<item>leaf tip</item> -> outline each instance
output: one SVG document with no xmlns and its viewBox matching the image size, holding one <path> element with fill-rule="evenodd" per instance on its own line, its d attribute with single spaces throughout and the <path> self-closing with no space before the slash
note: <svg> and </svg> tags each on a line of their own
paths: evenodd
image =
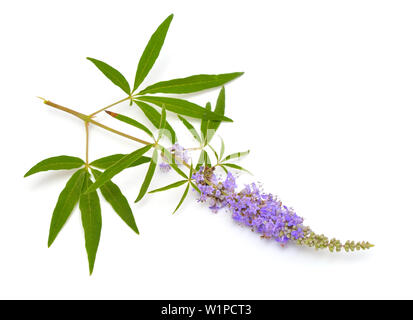
<svg viewBox="0 0 413 320">
<path fill-rule="evenodd" d="M 118 113 L 113 112 L 106 110 L 105 111 L 106 113 L 111 116 L 116 118 L 118 115 Z"/>
</svg>

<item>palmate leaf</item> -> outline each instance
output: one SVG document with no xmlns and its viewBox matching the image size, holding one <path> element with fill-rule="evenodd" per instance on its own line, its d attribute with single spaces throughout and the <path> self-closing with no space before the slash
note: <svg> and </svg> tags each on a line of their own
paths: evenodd
<svg viewBox="0 0 413 320">
<path fill-rule="evenodd" d="M 66 170 L 70 169 L 79 168 L 84 165 L 84 161 L 81 159 L 76 157 L 68 156 L 62 155 L 64 156 L 59 156 L 48 158 L 38 163 L 29 170 L 23 177 L 27 177 L 33 174 L 44 171 L 53 170 Z"/>
<path fill-rule="evenodd" d="M 102 224 L 101 210 L 99 198 L 97 192 L 93 191 L 94 192 L 85 193 L 81 194 L 79 203 L 79 207 L 81 212 L 82 223 L 84 231 L 85 241 L 85 245 L 88 257 L 89 265 L 89 271 L 92 275 L 93 270 L 100 239 Z M 91 175 L 87 172 L 83 188 L 83 192 L 93 183 L 89 177 Z"/>
<path fill-rule="evenodd" d="M 149 136 L 154 137 L 152 133 L 146 126 L 139 122 L 131 118 L 124 115 L 109 111 L 106 110 L 104 111 L 112 117 L 118 120 L 128 124 L 137 128 L 143 131 L 149 135 Z"/>
<path fill-rule="evenodd" d="M 185 126 L 187 128 L 194 138 L 196 140 L 200 143 L 201 143 L 201 138 L 197 131 L 196 130 L 192 125 L 191 123 L 181 116 L 178 115 L 178 117 Z"/>
<path fill-rule="evenodd" d="M 133 152 L 125 156 L 118 161 L 103 172 L 101 176 L 90 186 L 88 188 L 85 192 L 93 192 L 108 181 L 112 179 L 115 175 L 119 173 L 123 170 L 127 168 L 136 161 L 144 154 L 152 148 L 152 145 L 148 145 Z"/>
<path fill-rule="evenodd" d="M 139 235 L 139 231 L 134 218 L 132 211 L 126 198 L 122 193 L 120 189 L 116 184 L 109 180 L 99 188 L 103 196 L 107 202 L 111 205 L 113 209 L 124 222 L 135 232 Z M 97 179 L 101 176 L 102 172 L 98 171 L 99 170 L 92 169 L 93 176 Z"/>
<path fill-rule="evenodd" d="M 80 197 L 85 179 L 86 175 L 86 170 L 82 168 L 74 173 L 67 183 L 64 189 L 60 194 L 52 216 L 50 228 L 49 232 L 48 245 L 50 247 L 67 220 L 74 208 Z"/>
<path fill-rule="evenodd" d="M 183 185 L 183 184 L 187 183 L 188 180 L 181 180 L 176 182 L 161 188 L 156 189 L 149 192 L 147 193 L 153 193 L 160 192 L 172 189 L 172 188 L 176 188 Z"/>
<path fill-rule="evenodd" d="M 203 74 L 197 75 L 192 76 L 184 78 L 180 78 L 166 81 L 162 81 L 149 86 L 143 90 L 139 92 L 139 94 L 158 93 L 166 93 L 181 94 L 198 92 L 204 90 L 224 85 L 226 83 L 244 74 L 241 72 L 236 72 L 234 73 L 230 73 L 214 75 Z"/>
<path fill-rule="evenodd" d="M 110 80 L 116 85 L 122 89 L 129 96 L 131 92 L 130 87 L 128 82 L 122 74 L 117 70 L 106 63 L 102 61 L 92 58 L 88 57 L 87 59 L 94 63 L 97 68 Z"/>
<path fill-rule="evenodd" d="M 160 128 L 159 126 L 161 118 L 161 114 L 155 109 L 151 106 L 141 101 L 134 100 L 134 101 L 143 112 L 153 125 L 158 129 Z M 176 143 L 176 134 L 170 124 L 166 121 L 166 124 L 165 129 L 170 133 L 168 136 L 172 143 Z"/>
<path fill-rule="evenodd" d="M 149 72 L 153 66 L 159 54 L 164 42 L 167 33 L 171 22 L 173 18 L 173 13 L 161 23 L 157 29 L 153 34 L 150 39 L 140 59 L 137 70 L 134 83 L 133 92 L 135 91 L 146 77 Z"/>
<path fill-rule="evenodd" d="M 224 116 L 216 114 L 213 112 L 209 111 L 202 107 L 194 103 L 185 100 L 174 98 L 167 97 L 149 96 L 140 96 L 136 98 L 140 101 L 143 101 L 151 103 L 161 107 L 164 105 L 167 110 L 181 115 L 188 116 L 194 118 L 210 120 L 216 120 L 223 121 L 232 122 L 232 120 Z"/>
<path fill-rule="evenodd" d="M 154 174 L 156 168 L 158 157 L 158 150 L 154 148 L 152 159 L 150 163 L 144 180 L 137 198 L 135 201 L 135 203 L 139 201 L 143 198 L 146 193 L 148 189 Z"/>
<path fill-rule="evenodd" d="M 97 159 L 90 163 L 91 166 L 101 169 L 106 169 L 113 165 L 114 164 L 127 155 L 128 154 L 114 154 L 109 156 L 108 156 Z M 152 159 L 150 158 L 145 156 L 141 156 L 140 158 L 128 166 L 128 168 L 134 167 L 150 161 Z"/>
</svg>

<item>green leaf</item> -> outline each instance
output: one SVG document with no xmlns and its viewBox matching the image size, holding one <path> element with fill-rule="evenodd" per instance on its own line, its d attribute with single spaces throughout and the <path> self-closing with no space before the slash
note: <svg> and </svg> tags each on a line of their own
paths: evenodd
<svg viewBox="0 0 413 320">
<path fill-rule="evenodd" d="M 201 192 L 197 186 L 196 187 L 196 183 L 195 185 L 192 181 L 190 183 L 193 188 L 200 194 L 201 194 Z"/>
<path fill-rule="evenodd" d="M 85 245 L 88 257 L 89 265 L 89 270 L 90 274 L 92 274 L 94 266 L 96 255 L 98 248 L 100 239 L 102 224 L 101 210 L 99 198 L 97 192 L 93 191 L 88 193 L 83 193 L 80 197 L 79 207 L 81 212 L 82 223 L 84 231 L 85 241 Z M 89 173 L 88 172 L 84 185 L 83 190 L 86 190 L 89 186 L 93 184 L 89 177 Z"/>
<path fill-rule="evenodd" d="M 161 188 L 153 190 L 147 193 L 153 193 L 165 191 L 174 188 L 176 188 L 186 183 L 189 180 L 181 180 L 176 182 Z"/>
<path fill-rule="evenodd" d="M 38 163 L 29 170 L 23 177 L 27 177 L 33 174 L 44 171 L 53 170 L 62 170 L 78 168 L 85 164 L 82 159 L 76 157 L 68 156 L 62 155 L 64 156 L 59 156 L 48 158 Z"/>
<path fill-rule="evenodd" d="M 200 154 L 200 155 L 196 168 L 196 170 L 199 170 L 202 165 L 203 167 L 204 163 L 206 166 L 210 166 L 211 165 L 211 161 L 208 154 L 205 150 L 202 150 Z"/>
<path fill-rule="evenodd" d="M 231 163 L 227 163 L 225 164 L 221 164 L 221 166 L 224 166 L 239 170 L 244 171 L 250 174 L 252 174 L 251 172 L 238 165 L 236 165 Z"/>
<path fill-rule="evenodd" d="M 228 170 L 223 166 L 221 164 L 221 167 L 224 171 L 227 175 L 228 174 Z"/>
<path fill-rule="evenodd" d="M 223 86 L 218 96 L 215 108 L 214 113 L 224 116 L 225 112 L 225 89 Z M 208 141 L 211 141 L 214 135 L 218 129 L 221 123 L 221 121 L 217 121 L 211 120 L 208 124 Z"/>
<path fill-rule="evenodd" d="M 204 145 L 205 146 L 206 146 L 208 142 L 207 133 L 209 122 L 210 121 L 204 118 L 201 122 L 201 133 Z M 208 102 L 205 109 L 208 111 L 211 111 L 211 106 L 210 102 Z"/>
<path fill-rule="evenodd" d="M 118 120 L 133 126 L 143 131 L 149 135 L 149 136 L 154 137 L 151 131 L 145 126 L 141 123 L 131 118 L 124 115 L 109 111 L 105 110 L 105 112 L 114 118 Z"/>
<path fill-rule="evenodd" d="M 221 141 L 221 147 L 220 152 L 219 161 L 221 160 L 223 156 L 225 151 L 225 147 L 224 140 L 223 141 L 222 137 L 220 137 Z"/>
<path fill-rule="evenodd" d="M 144 113 L 145 115 L 156 128 L 159 129 L 160 119 L 161 121 L 161 116 L 159 112 L 151 106 L 145 103 L 140 101 L 134 100 L 134 101 L 138 106 Z M 172 143 L 176 143 L 176 134 L 170 124 L 166 121 L 166 126 L 165 128 L 169 131 L 170 135 L 168 135 Z"/>
<path fill-rule="evenodd" d="M 149 165 L 149 167 L 144 180 L 141 187 L 139 194 L 136 200 L 135 199 L 135 203 L 141 200 L 146 193 L 148 189 L 156 168 L 158 156 L 158 151 L 154 148 L 152 159 Z"/>
<path fill-rule="evenodd" d="M 162 107 L 161 117 L 159 127 L 159 133 L 157 141 L 161 141 L 160 140 L 162 137 L 164 129 L 165 131 L 166 121 L 166 112 L 164 104 Z"/>
<path fill-rule="evenodd" d="M 129 84 L 125 78 L 119 71 L 102 61 L 88 57 L 87 59 L 94 63 L 97 68 L 110 80 L 116 85 L 122 89 L 129 96 L 131 92 Z"/>
<path fill-rule="evenodd" d="M 244 152 L 239 152 L 231 154 L 225 157 L 222 161 L 223 162 L 230 161 L 228 160 L 236 159 L 249 154 L 250 150 L 248 150 Z"/>
<path fill-rule="evenodd" d="M 158 93 L 170 93 L 177 94 L 192 93 L 220 86 L 244 74 L 241 72 L 236 72 L 234 73 L 230 73 L 214 75 L 203 74 L 190 76 L 191 77 L 181 78 L 159 82 L 149 86 L 143 90 L 139 92 L 139 94 Z"/>
<path fill-rule="evenodd" d="M 159 146 L 161 151 L 163 155 L 166 159 L 167 163 L 180 175 L 185 178 L 188 179 L 188 178 L 184 172 L 178 168 L 175 159 L 169 151 L 163 147 Z"/>
<path fill-rule="evenodd" d="M 181 199 L 173 213 L 173 214 L 177 211 L 184 201 L 187 196 L 189 188 L 189 184 L 190 186 L 189 182 L 183 194 Z"/>
<path fill-rule="evenodd" d="M 166 109 L 170 111 L 178 114 L 195 118 L 211 120 L 220 120 L 225 121 L 232 122 L 232 120 L 224 116 L 216 114 L 213 112 L 209 111 L 202 107 L 194 103 L 185 100 L 174 98 L 167 97 L 149 96 L 140 96 L 136 98 L 141 101 L 145 101 L 156 105 L 160 107 L 164 104 Z"/>
<path fill-rule="evenodd" d="M 190 181 L 192 179 L 193 171 L 194 170 L 192 162 L 191 161 L 189 176 L 188 180 Z"/>
<path fill-rule="evenodd" d="M 107 202 L 111 205 L 113 209 L 124 222 L 134 231 L 139 235 L 139 231 L 134 218 L 132 211 L 126 198 L 122 193 L 120 189 L 116 184 L 109 180 L 99 188 L 103 196 Z M 92 172 L 96 180 L 99 176 L 103 173 L 99 171 L 92 168 Z"/>
<path fill-rule="evenodd" d="M 193 127 L 191 123 L 184 118 L 178 115 L 178 118 L 182 121 L 185 126 L 190 132 L 194 138 L 196 140 L 200 143 L 201 143 L 201 139 L 195 128 Z"/>
<path fill-rule="evenodd" d="M 149 150 L 152 148 L 152 145 L 148 145 L 133 152 L 125 156 L 118 161 L 103 172 L 101 176 L 90 186 L 88 188 L 85 192 L 90 192 L 94 191 L 111 179 L 123 170 L 127 168 Z"/>
<path fill-rule="evenodd" d="M 102 169 L 106 169 L 113 165 L 114 164 L 122 158 L 126 156 L 126 154 L 114 154 L 109 156 L 103 157 L 94 161 L 89 164 L 92 166 Z M 152 159 L 151 158 L 143 156 L 137 160 L 127 167 L 129 168 L 134 167 L 148 162 Z"/>
<path fill-rule="evenodd" d="M 143 81 L 153 66 L 160 52 L 164 42 L 167 33 L 171 22 L 173 18 L 173 13 L 161 23 L 157 29 L 152 35 L 140 59 L 137 70 L 135 78 L 133 91 L 135 91 Z"/>
<path fill-rule="evenodd" d="M 213 152 L 216 159 L 218 162 L 219 158 L 218 155 L 215 149 L 209 144 L 208 145 Z"/>
<path fill-rule="evenodd" d="M 80 169 L 74 173 L 67 183 L 65 187 L 60 194 L 56 205 L 54 209 L 51 221 L 48 240 L 48 246 L 50 247 L 54 241 L 70 215 L 79 199 L 85 179 L 86 173 L 86 169 Z"/>
</svg>

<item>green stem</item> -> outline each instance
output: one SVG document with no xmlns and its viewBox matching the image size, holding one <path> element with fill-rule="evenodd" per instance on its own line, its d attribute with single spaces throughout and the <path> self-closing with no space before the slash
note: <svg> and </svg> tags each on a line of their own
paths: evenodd
<svg viewBox="0 0 413 320">
<path fill-rule="evenodd" d="M 71 114 L 86 122 L 91 123 L 106 130 L 134 141 L 138 142 L 142 144 L 148 145 L 152 144 L 152 143 L 129 135 L 112 128 L 102 124 L 92 119 L 88 116 L 84 114 L 68 108 L 57 104 L 42 98 L 43 99 L 45 104 L 66 112 Z"/>
<path fill-rule="evenodd" d="M 85 164 L 86 168 L 90 167 L 89 166 L 89 123 L 85 121 L 84 124 L 85 122 L 86 139 L 86 147 Z"/>
<path fill-rule="evenodd" d="M 131 97 L 133 96 L 128 96 L 130 97 L 127 97 L 111 104 L 98 110 L 95 112 L 89 115 L 89 117 L 92 117 L 101 112 L 105 110 L 122 102 L 126 101 L 133 98 Z"/>
<path fill-rule="evenodd" d="M 88 124 L 91 123 L 108 131 L 116 134 L 145 145 L 153 145 L 155 148 L 157 144 L 154 145 L 153 143 L 134 137 L 122 132 L 107 126 L 96 121 L 91 119 L 91 115 L 89 116 L 66 107 L 57 104 L 42 98 L 45 104 L 53 107 L 59 110 L 61 110 L 71 114 L 84 121 L 86 126 L 87 139 L 86 154 L 86 162 L 88 166 L 88 150 L 89 146 L 88 141 Z M 190 165 L 182 160 L 180 161 L 188 168 L 190 168 Z M 158 145 L 163 148 L 165 147 Z"/>
</svg>

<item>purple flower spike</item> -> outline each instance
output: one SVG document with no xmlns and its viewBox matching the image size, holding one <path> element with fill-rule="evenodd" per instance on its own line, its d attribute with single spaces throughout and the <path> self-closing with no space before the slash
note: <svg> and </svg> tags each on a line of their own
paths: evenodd
<svg viewBox="0 0 413 320">
<path fill-rule="evenodd" d="M 311 231 L 309 227 L 303 226 L 304 219 L 296 214 L 294 210 L 282 204 L 276 197 L 269 193 L 265 193 L 254 183 L 247 185 L 239 192 L 236 191 L 237 186 L 235 177 L 229 172 L 224 180 L 218 179 L 214 173 L 214 168 L 201 167 L 198 172 L 194 173 L 192 177 L 201 192 L 199 201 L 204 202 L 210 200 L 212 204 L 209 208 L 214 212 L 225 207 L 230 211 L 234 220 L 239 223 L 251 228 L 254 231 L 261 234 L 261 238 L 272 239 L 279 243 L 283 246 L 292 241 L 300 245 L 304 245 L 317 248 L 327 248 L 331 251 L 340 251 L 343 247 L 346 251 L 351 250 L 369 249 L 373 245 L 363 242 L 347 242 L 343 245 L 340 241 L 333 239 L 330 240 L 323 235 L 317 235 Z"/>
</svg>

